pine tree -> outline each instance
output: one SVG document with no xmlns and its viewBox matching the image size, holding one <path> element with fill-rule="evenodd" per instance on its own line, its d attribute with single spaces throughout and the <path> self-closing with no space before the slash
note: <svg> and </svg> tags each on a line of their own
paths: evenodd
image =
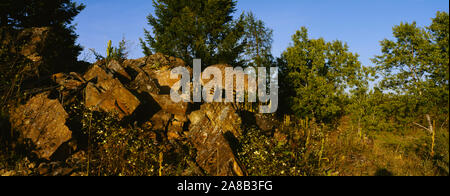
<svg viewBox="0 0 450 196">
<path fill-rule="evenodd" d="M 273 34 L 273 30 L 265 26 L 265 24 L 262 20 L 258 20 L 254 15 L 254 14 L 250 12 L 245 17 L 245 33 L 244 38 L 246 41 L 245 50 L 244 55 L 245 53 L 245 59 L 247 66 L 262 67 L 270 67 L 273 63 L 273 57 L 271 53 L 273 39 L 272 38 Z"/>
<path fill-rule="evenodd" d="M 242 16 L 235 22 L 232 15 L 236 10 L 236 2 L 233 0 L 154 0 L 155 14 L 147 17 L 148 23 L 152 28 L 152 33 L 145 29 L 145 41 L 141 39 L 141 44 L 146 56 L 157 52 L 181 58 L 189 64 L 194 58 L 198 58 L 202 59 L 203 65 L 208 65 L 220 63 L 239 64 L 238 60 L 243 51 L 243 45 L 242 41 L 243 31 L 243 18 Z"/>
<path fill-rule="evenodd" d="M 50 27 L 52 37 L 49 43 L 47 43 L 45 51 L 41 54 L 44 58 L 49 73 L 60 72 L 77 71 L 77 58 L 83 48 L 76 44 L 77 35 L 75 34 L 74 27 L 71 23 L 74 19 L 85 7 L 83 4 L 78 4 L 69 0 L 3 0 L 0 4 L 0 26 L 4 32 L 13 33 L 27 28 L 40 27 Z"/>
<path fill-rule="evenodd" d="M 2 3 L 0 3 L 1 26 L 12 26 L 16 28 L 41 27 L 46 26 L 66 26 L 70 24 L 73 20 L 75 16 L 79 14 L 85 7 L 84 5 L 75 3 L 70 0 L 2 0 Z"/>
</svg>

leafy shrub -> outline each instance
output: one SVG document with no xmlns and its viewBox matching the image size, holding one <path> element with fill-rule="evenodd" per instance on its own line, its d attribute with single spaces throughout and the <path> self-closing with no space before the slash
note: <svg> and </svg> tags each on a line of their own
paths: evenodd
<svg viewBox="0 0 450 196">
<path fill-rule="evenodd" d="M 255 128 L 251 128 L 247 129 L 246 134 L 240 138 L 241 144 L 237 154 L 239 159 L 245 167 L 249 176 L 304 176 L 331 175 L 333 171 L 328 166 L 325 149 L 326 142 L 327 138 L 326 133 L 326 128 L 320 126 L 309 120 L 303 120 L 301 123 L 280 127 L 273 137 L 267 136 L 261 131 Z"/>
</svg>

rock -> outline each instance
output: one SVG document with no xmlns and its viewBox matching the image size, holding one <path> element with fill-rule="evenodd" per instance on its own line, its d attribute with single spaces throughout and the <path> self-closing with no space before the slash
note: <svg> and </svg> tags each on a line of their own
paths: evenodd
<svg viewBox="0 0 450 196">
<path fill-rule="evenodd" d="M 171 88 L 175 83 L 179 81 L 179 79 L 170 79 L 171 69 L 178 67 L 184 67 L 192 74 L 192 69 L 186 66 L 183 60 L 176 58 L 172 57 L 168 57 L 159 53 L 157 53 L 148 57 L 145 61 L 145 65 L 142 69 L 134 68 L 142 71 L 143 71 L 152 78 L 156 80 L 160 88 Z M 140 63 L 143 60 L 139 60 Z M 166 93 L 167 95 L 170 91 Z"/>
<path fill-rule="evenodd" d="M 118 61 L 114 60 L 112 60 L 107 64 L 107 68 L 113 72 L 129 80 L 130 81 L 132 80 L 131 77 L 126 71 L 120 64 Z"/>
<path fill-rule="evenodd" d="M 87 71 L 83 76 L 86 81 L 90 81 L 94 79 L 97 79 L 97 82 L 100 82 L 105 80 L 109 80 L 113 78 L 112 74 L 109 74 L 104 70 L 98 66 L 96 65 L 95 65 Z"/>
<path fill-rule="evenodd" d="M 225 89 L 226 81 L 226 68 L 232 68 L 232 66 L 231 65 L 223 64 L 216 64 L 218 65 L 213 65 L 208 67 L 214 67 L 219 69 L 220 71 L 221 69 L 222 77 L 222 88 Z M 248 81 L 249 78 L 255 80 L 257 86 L 257 79 L 252 77 L 247 76 L 249 75 L 244 75 L 244 90 L 247 91 L 249 90 Z M 202 79 L 201 81 L 202 85 L 204 85 L 208 83 L 215 78 L 211 78 L 207 80 L 206 79 Z M 237 89 L 236 81 L 236 77 L 234 77 L 233 84 L 233 90 L 236 91 Z M 253 93 L 257 93 L 256 91 Z"/>
<path fill-rule="evenodd" d="M 257 125 L 261 130 L 266 132 L 271 131 L 273 131 L 274 128 L 277 127 L 278 122 L 277 122 L 276 118 L 269 114 L 256 114 L 255 116 L 255 120 Z"/>
<path fill-rule="evenodd" d="M 172 116 L 172 115 L 162 110 L 161 110 L 155 114 L 150 120 L 150 121 L 152 125 L 152 129 L 155 130 L 165 131 L 165 130 L 168 125 L 170 120 L 171 120 Z"/>
<path fill-rule="evenodd" d="M 179 135 L 183 132 L 184 122 L 176 121 L 178 120 L 173 119 L 169 124 L 167 134 L 168 139 L 171 140 L 177 140 L 181 138 L 181 135 Z"/>
<path fill-rule="evenodd" d="M 131 92 L 126 89 L 118 79 L 113 78 L 104 71 L 104 70 L 97 66 L 96 65 L 85 74 L 85 80 L 91 80 L 97 77 L 97 82 L 96 84 L 89 82 L 85 90 L 85 103 L 86 107 L 91 108 L 95 110 L 101 110 L 105 112 L 110 113 L 117 114 L 120 120 L 125 117 L 131 115 L 140 104 L 140 102 Z"/>
<path fill-rule="evenodd" d="M 231 133 L 236 136 L 241 134 L 240 128 L 241 124 L 240 119 L 235 110 L 231 104 L 213 103 L 208 103 L 202 105 L 200 110 L 192 112 L 189 116 L 189 119 L 191 123 L 189 127 L 188 138 L 197 150 L 197 156 L 196 160 L 199 166 L 209 174 L 217 176 L 243 176 L 244 174 L 235 157 L 228 141 L 224 134 Z"/>
<path fill-rule="evenodd" d="M 241 124 L 242 126 L 242 121 L 236 110 L 233 106 L 232 104 L 215 103 L 211 104 L 203 104 L 200 109 L 204 112 L 208 119 L 209 119 L 214 122 L 215 125 L 221 127 L 224 132 L 230 132 L 237 138 L 238 138 L 242 135 Z"/>
<path fill-rule="evenodd" d="M 186 116 L 186 115 L 188 112 L 190 105 L 189 103 L 183 102 L 176 103 L 172 101 L 170 95 L 164 95 L 150 94 L 162 109 L 163 110 L 171 114 L 181 116 Z"/>
<path fill-rule="evenodd" d="M 145 92 L 149 94 L 159 94 L 160 90 L 158 86 L 154 80 L 144 72 L 142 72 L 138 74 L 132 83 L 132 88 L 138 92 L 139 93 Z"/>
<path fill-rule="evenodd" d="M 49 159 L 58 148 L 64 143 L 71 139 L 72 133 L 65 124 L 68 117 L 68 115 L 58 100 L 54 100 L 47 98 L 49 93 L 42 93 L 32 98 L 24 105 L 20 106 L 11 112 L 10 120 L 12 127 L 20 133 L 22 139 L 30 139 L 36 147 L 34 151 L 38 156 L 40 158 L 45 159 Z"/>
<path fill-rule="evenodd" d="M 153 55 L 151 55 L 145 59 L 145 64 L 155 68 L 159 68 L 163 67 L 168 66 L 171 68 L 177 67 L 180 66 L 186 66 L 184 61 L 181 59 L 173 57 L 170 57 L 161 53 L 157 53 Z"/>
<path fill-rule="evenodd" d="M 158 83 L 158 84 L 160 87 L 164 87 L 170 89 L 173 85 L 179 81 L 179 79 L 172 79 L 170 78 L 171 70 L 168 68 L 170 67 L 164 67 L 159 70 L 153 71 L 148 71 L 153 78 L 155 78 Z M 170 93 L 170 91 L 167 92 Z"/>
<path fill-rule="evenodd" d="M 52 75 L 52 80 L 63 87 L 67 90 L 75 90 L 77 89 L 85 83 L 85 81 L 81 76 L 76 73 L 73 73 L 73 72 L 68 75 L 63 73 L 59 73 Z"/>
</svg>

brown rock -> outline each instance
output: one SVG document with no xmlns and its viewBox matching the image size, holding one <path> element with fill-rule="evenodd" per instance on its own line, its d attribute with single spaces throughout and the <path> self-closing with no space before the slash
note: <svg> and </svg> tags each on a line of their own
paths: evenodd
<svg viewBox="0 0 450 196">
<path fill-rule="evenodd" d="M 162 110 L 153 115 L 153 116 L 150 120 L 150 121 L 152 125 L 152 129 L 155 130 L 160 130 L 165 131 L 165 130 L 169 123 L 172 117 L 172 115 Z"/>
<path fill-rule="evenodd" d="M 115 60 L 110 61 L 107 65 L 107 68 L 112 71 L 125 78 L 129 80 L 132 80 L 131 77 L 122 66 L 121 66 L 119 62 Z"/>
<path fill-rule="evenodd" d="M 171 88 L 175 83 L 179 81 L 179 79 L 170 79 L 171 70 L 174 68 L 179 67 L 186 67 L 191 74 L 192 74 L 192 72 L 191 68 L 186 66 L 183 60 L 177 58 L 171 57 L 166 56 L 160 53 L 158 53 L 148 57 L 145 62 L 147 64 L 141 69 L 157 81 L 159 86 L 162 87 L 166 87 Z"/>
<path fill-rule="evenodd" d="M 161 95 L 151 94 L 151 95 L 154 99 L 164 111 L 168 112 L 168 113 L 180 116 L 185 116 L 187 113 L 189 109 L 189 103 L 183 102 L 178 102 L 180 103 L 173 102 L 169 95 Z"/>
<path fill-rule="evenodd" d="M 32 98 L 24 105 L 20 106 L 12 112 L 10 120 L 13 128 L 18 131 L 23 139 L 30 139 L 36 147 L 34 151 L 38 156 L 40 158 L 49 159 L 58 148 L 62 144 L 68 141 L 71 137 L 72 133 L 65 124 L 68 115 L 58 100 L 47 99 L 48 93 L 42 93 Z"/>
<path fill-rule="evenodd" d="M 159 94 L 160 90 L 154 80 L 144 72 L 142 72 L 138 74 L 135 79 L 132 83 L 133 88 L 138 92 L 140 93 L 145 92 L 149 94 Z"/>
<path fill-rule="evenodd" d="M 181 133 L 182 135 L 184 124 L 184 122 L 176 121 L 178 120 L 173 119 L 169 125 L 168 127 L 167 136 L 169 140 L 177 140 L 181 138 Z"/>
<path fill-rule="evenodd" d="M 52 80 L 63 87 L 67 90 L 73 90 L 77 89 L 85 83 L 84 79 L 76 73 L 70 73 L 69 75 L 62 73 L 58 73 L 53 75 L 52 76 Z"/>
<path fill-rule="evenodd" d="M 218 176 L 243 176 L 244 174 L 235 157 L 227 139 L 225 138 L 224 134 L 228 133 L 232 133 L 236 135 L 240 135 L 240 119 L 231 104 L 211 103 L 203 104 L 200 110 L 192 112 L 189 116 L 191 123 L 189 127 L 190 131 L 188 137 L 191 142 L 197 150 L 197 162 L 208 174 Z"/>
<path fill-rule="evenodd" d="M 118 79 L 114 79 L 105 72 L 104 70 L 97 66 L 96 65 L 85 74 L 85 80 L 91 80 L 97 77 L 97 82 L 96 84 L 89 82 L 85 90 L 85 103 L 86 107 L 91 108 L 95 110 L 101 110 L 110 113 L 117 114 L 120 119 L 124 118 L 123 117 L 131 115 L 139 105 L 140 101 L 130 92 L 122 85 Z"/>
<path fill-rule="evenodd" d="M 109 74 L 104 70 L 98 66 L 96 65 L 95 65 L 84 74 L 84 78 L 86 81 L 90 81 L 94 79 L 97 79 L 98 83 L 99 82 L 106 80 L 109 80 L 113 78 L 113 76 Z"/>
<path fill-rule="evenodd" d="M 157 53 L 155 54 L 150 56 L 145 59 L 145 64 L 151 67 L 156 68 L 166 67 L 167 66 L 171 68 L 181 66 L 185 66 L 185 62 L 182 60 L 178 58 L 172 57 L 170 57 L 161 53 Z"/>
<path fill-rule="evenodd" d="M 218 65 L 213 65 L 209 67 L 214 67 L 219 69 L 220 71 L 221 69 L 222 77 L 222 88 L 225 89 L 226 83 L 226 68 L 230 68 L 232 67 L 231 65 L 223 64 L 216 64 Z M 254 79 L 257 85 L 257 81 L 256 78 L 250 77 L 248 75 L 244 75 L 244 89 L 245 91 L 249 91 L 249 81 L 248 83 L 249 78 L 252 79 Z M 201 81 L 202 85 L 205 85 L 215 78 L 214 77 L 207 80 L 203 79 Z M 236 77 L 234 77 L 233 82 L 233 90 L 236 91 L 237 89 L 236 81 Z M 231 84 L 230 82 L 229 86 Z M 213 94 L 213 93 L 214 92 L 210 93 Z M 254 93 L 256 93 L 255 91 Z"/>
</svg>

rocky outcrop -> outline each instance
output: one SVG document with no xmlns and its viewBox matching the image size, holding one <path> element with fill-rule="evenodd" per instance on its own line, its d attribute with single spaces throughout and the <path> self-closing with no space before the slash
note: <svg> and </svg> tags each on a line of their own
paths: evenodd
<svg viewBox="0 0 450 196">
<path fill-rule="evenodd" d="M 39 158 L 45 159 L 49 159 L 58 148 L 64 143 L 71 139 L 72 132 L 69 129 L 65 124 L 68 115 L 58 100 L 48 99 L 48 93 L 42 93 L 32 98 L 24 105 L 20 106 L 11 112 L 11 116 L 10 118 L 11 124 L 20 134 L 21 140 L 30 139 L 35 147 L 36 145 L 35 152 Z"/>
<path fill-rule="evenodd" d="M 63 104 L 67 98 L 78 96 L 86 108 L 95 111 L 100 111 L 117 115 L 118 119 L 136 128 L 154 133 L 156 138 L 161 136 L 169 140 L 176 140 L 191 143 L 197 150 L 196 162 L 208 175 L 226 176 L 237 175 L 242 177 L 245 173 L 235 157 L 230 139 L 239 138 L 242 134 L 241 126 L 242 121 L 233 104 L 217 103 L 205 103 L 195 110 L 192 103 L 174 103 L 170 97 L 170 87 L 179 80 L 170 78 L 171 67 L 186 66 L 182 60 L 160 54 L 156 54 L 149 57 L 121 62 L 113 60 L 108 62 L 100 61 L 92 65 L 88 71 L 82 75 L 75 73 L 65 74 L 61 73 L 52 75 L 52 80 L 59 86 L 52 95 L 58 94 Z M 31 140 L 36 146 L 36 153 L 40 158 L 49 159 L 62 144 L 71 141 L 71 132 L 65 124 L 68 115 L 59 100 L 48 99 L 49 92 L 32 97 L 26 104 L 15 109 L 11 116 L 12 127 L 20 132 L 23 137 Z M 48 174 L 47 169 L 53 167 L 40 167 L 43 173 Z M 65 170 L 60 173 L 66 174 L 72 171 Z"/>
<path fill-rule="evenodd" d="M 118 79 L 114 78 L 107 74 L 104 70 L 97 66 L 95 66 L 87 72 L 84 77 L 87 80 L 97 79 L 97 83 L 89 82 L 85 90 L 85 106 L 92 109 L 96 110 L 100 110 L 109 113 L 116 114 L 121 119 L 132 114 L 137 107 L 139 106 L 140 102 L 132 93 L 128 91 Z"/>
<path fill-rule="evenodd" d="M 235 176 L 233 175 L 243 176 L 244 173 L 233 153 L 233 151 L 225 135 L 230 133 L 235 136 L 242 134 L 240 118 L 231 104 L 213 103 L 209 103 L 202 105 L 200 110 L 192 112 L 189 116 L 190 123 L 188 137 L 189 139 L 197 150 L 197 162 L 208 174 L 218 176 Z"/>
<path fill-rule="evenodd" d="M 131 77 L 126 71 L 120 64 L 119 62 L 115 60 L 111 60 L 107 65 L 107 69 L 108 69 L 115 73 L 119 76 L 129 80 L 130 82 L 132 78 Z"/>
</svg>

